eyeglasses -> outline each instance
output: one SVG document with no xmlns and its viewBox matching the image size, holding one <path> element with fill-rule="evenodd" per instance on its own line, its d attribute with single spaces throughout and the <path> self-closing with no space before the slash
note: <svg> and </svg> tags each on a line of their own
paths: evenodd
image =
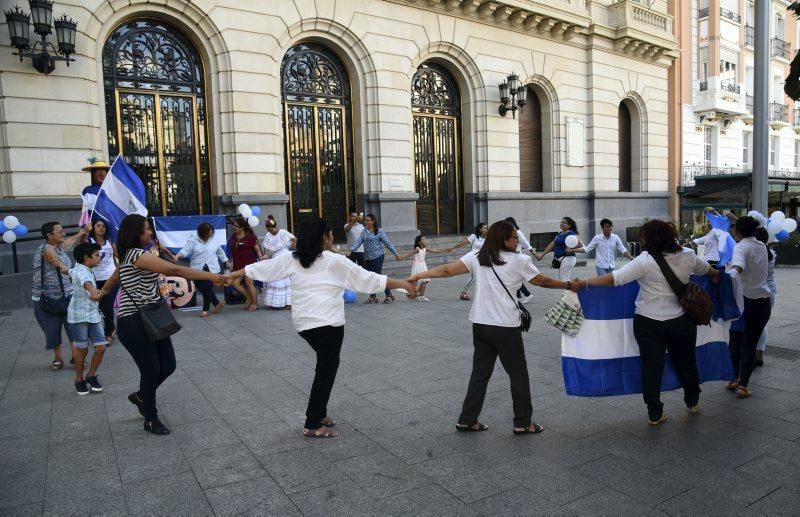
<svg viewBox="0 0 800 517">
<path fill-rule="evenodd" d="M 513 235 L 508 238 L 512 239 L 519 240 L 519 236 L 517 235 Z"/>
</svg>

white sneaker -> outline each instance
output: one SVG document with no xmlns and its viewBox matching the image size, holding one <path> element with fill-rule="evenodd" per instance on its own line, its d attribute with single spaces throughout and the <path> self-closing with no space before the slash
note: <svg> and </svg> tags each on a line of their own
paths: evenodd
<svg viewBox="0 0 800 517">
<path fill-rule="evenodd" d="M 421 296 L 417 299 L 421 302 L 429 302 L 429 298 L 428 298 L 424 296 Z"/>
<path fill-rule="evenodd" d="M 526 304 L 532 300 L 533 298 L 532 294 L 527 296 L 523 296 L 520 298 L 520 302 L 524 304 Z"/>
</svg>

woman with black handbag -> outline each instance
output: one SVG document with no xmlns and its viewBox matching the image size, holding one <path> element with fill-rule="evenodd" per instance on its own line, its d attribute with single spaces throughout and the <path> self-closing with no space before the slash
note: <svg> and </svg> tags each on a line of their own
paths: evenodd
<svg viewBox="0 0 800 517">
<path fill-rule="evenodd" d="M 53 350 L 54 358 L 50 365 L 51 370 L 59 370 L 64 366 L 61 352 L 62 336 L 61 330 L 63 327 L 70 342 L 72 338 L 70 327 L 67 321 L 67 309 L 72 293 L 72 282 L 68 274 L 72 263 L 67 251 L 84 240 L 91 230 L 90 226 L 84 227 L 75 235 L 64 239 L 64 230 L 59 222 L 48 222 L 41 226 L 41 233 L 46 241 L 36 249 L 33 256 L 32 297 L 35 318 L 45 335 L 46 350 Z"/>
<path fill-rule="evenodd" d="M 169 335 L 179 328 L 174 322 L 172 328 L 161 332 L 162 336 L 155 339 L 151 336 L 160 331 L 158 325 L 164 321 L 157 316 L 168 316 L 159 290 L 158 279 L 159 274 L 181 277 L 197 281 L 206 280 L 223 287 L 225 280 L 221 275 L 174 264 L 145 251 L 145 247 L 151 242 L 152 234 L 147 218 L 134 214 L 124 218 L 120 225 L 117 242 L 117 246 L 121 259 L 120 266 L 100 292 L 105 296 L 111 291 L 119 280 L 121 297 L 117 323 L 119 340 L 134 360 L 140 372 L 140 389 L 128 396 L 128 400 L 135 405 L 145 419 L 144 429 L 154 434 L 163 435 L 169 434 L 169 429 L 161 423 L 157 415 L 156 400 L 156 390 L 176 369 L 175 355 Z M 153 312 L 156 317 L 151 320 Z"/>
<path fill-rule="evenodd" d="M 472 272 L 476 283 L 475 295 L 469 317 L 472 323 L 474 352 L 472 372 L 467 393 L 456 428 L 460 431 L 486 431 L 488 426 L 478 421 L 491 375 L 498 356 L 510 379 L 514 413 L 513 430 L 514 435 L 541 433 L 543 429 L 541 425 L 531 422 L 532 410 L 529 378 L 522 337 L 522 326 L 530 326 L 529 314 L 513 295 L 525 281 L 537 286 L 552 289 L 573 289 L 571 281 L 560 281 L 541 274 L 527 255 L 516 253 L 518 238 L 517 229 L 508 221 L 498 221 L 490 227 L 480 251 L 468 253 L 460 259 L 408 278 L 411 283 L 419 282 L 423 278 L 444 278 Z"/>
</svg>

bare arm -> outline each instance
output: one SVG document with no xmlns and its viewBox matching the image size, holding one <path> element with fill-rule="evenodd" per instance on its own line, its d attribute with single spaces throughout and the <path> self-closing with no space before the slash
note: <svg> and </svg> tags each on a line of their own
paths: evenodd
<svg viewBox="0 0 800 517">
<path fill-rule="evenodd" d="M 563 281 L 552 278 L 543 274 L 539 274 L 529 280 L 529 283 L 539 287 L 550 289 L 564 289 L 577 290 L 577 284 L 570 281 Z"/>
<path fill-rule="evenodd" d="M 221 275 L 199 270 L 192 269 L 169 262 L 159 258 L 151 254 L 143 253 L 133 264 L 138 268 L 143 269 L 168 276 L 177 276 L 192 280 L 206 280 L 211 281 L 218 285 L 224 285 L 225 281 Z"/>
<path fill-rule="evenodd" d="M 54 267 L 59 270 L 64 274 L 68 274 L 68 268 L 60 260 L 52 247 L 45 247 L 43 251 L 43 255 L 45 260 Z"/>
<path fill-rule="evenodd" d="M 95 300 L 101 298 L 103 294 L 90 282 L 85 282 L 83 285 L 84 289 L 89 293 L 91 299 Z"/>
<path fill-rule="evenodd" d="M 444 253 L 449 252 L 453 249 L 438 249 L 434 248 L 426 247 L 426 250 L 431 253 Z"/>
<path fill-rule="evenodd" d="M 416 283 L 422 278 L 446 278 L 470 272 L 468 268 L 461 260 L 456 260 L 427 271 L 420 275 L 413 275 L 407 279 L 409 282 Z"/>
<path fill-rule="evenodd" d="M 468 239 L 464 239 L 456 244 L 450 248 L 450 250 L 454 250 L 455 249 L 460 248 L 470 243 Z"/>
<path fill-rule="evenodd" d="M 69 250 L 75 246 L 79 243 L 84 241 L 87 237 L 91 230 L 91 226 L 90 224 L 81 228 L 77 234 L 71 236 L 64 239 L 62 246 L 65 250 Z"/>
<path fill-rule="evenodd" d="M 540 260 L 554 249 L 555 241 L 551 241 L 541 253 L 537 253 L 533 256 L 538 260 Z"/>
</svg>

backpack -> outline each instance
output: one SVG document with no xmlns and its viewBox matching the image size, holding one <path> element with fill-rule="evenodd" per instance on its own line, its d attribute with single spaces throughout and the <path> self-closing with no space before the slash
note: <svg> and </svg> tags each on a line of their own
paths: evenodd
<svg viewBox="0 0 800 517">
<path fill-rule="evenodd" d="M 712 318 L 713 310 L 713 304 L 709 295 L 703 288 L 692 282 L 683 284 L 677 277 L 666 261 L 663 255 L 659 254 L 651 254 L 658 265 L 670 286 L 678 298 L 679 303 L 691 320 L 697 325 L 709 325 Z"/>
</svg>

